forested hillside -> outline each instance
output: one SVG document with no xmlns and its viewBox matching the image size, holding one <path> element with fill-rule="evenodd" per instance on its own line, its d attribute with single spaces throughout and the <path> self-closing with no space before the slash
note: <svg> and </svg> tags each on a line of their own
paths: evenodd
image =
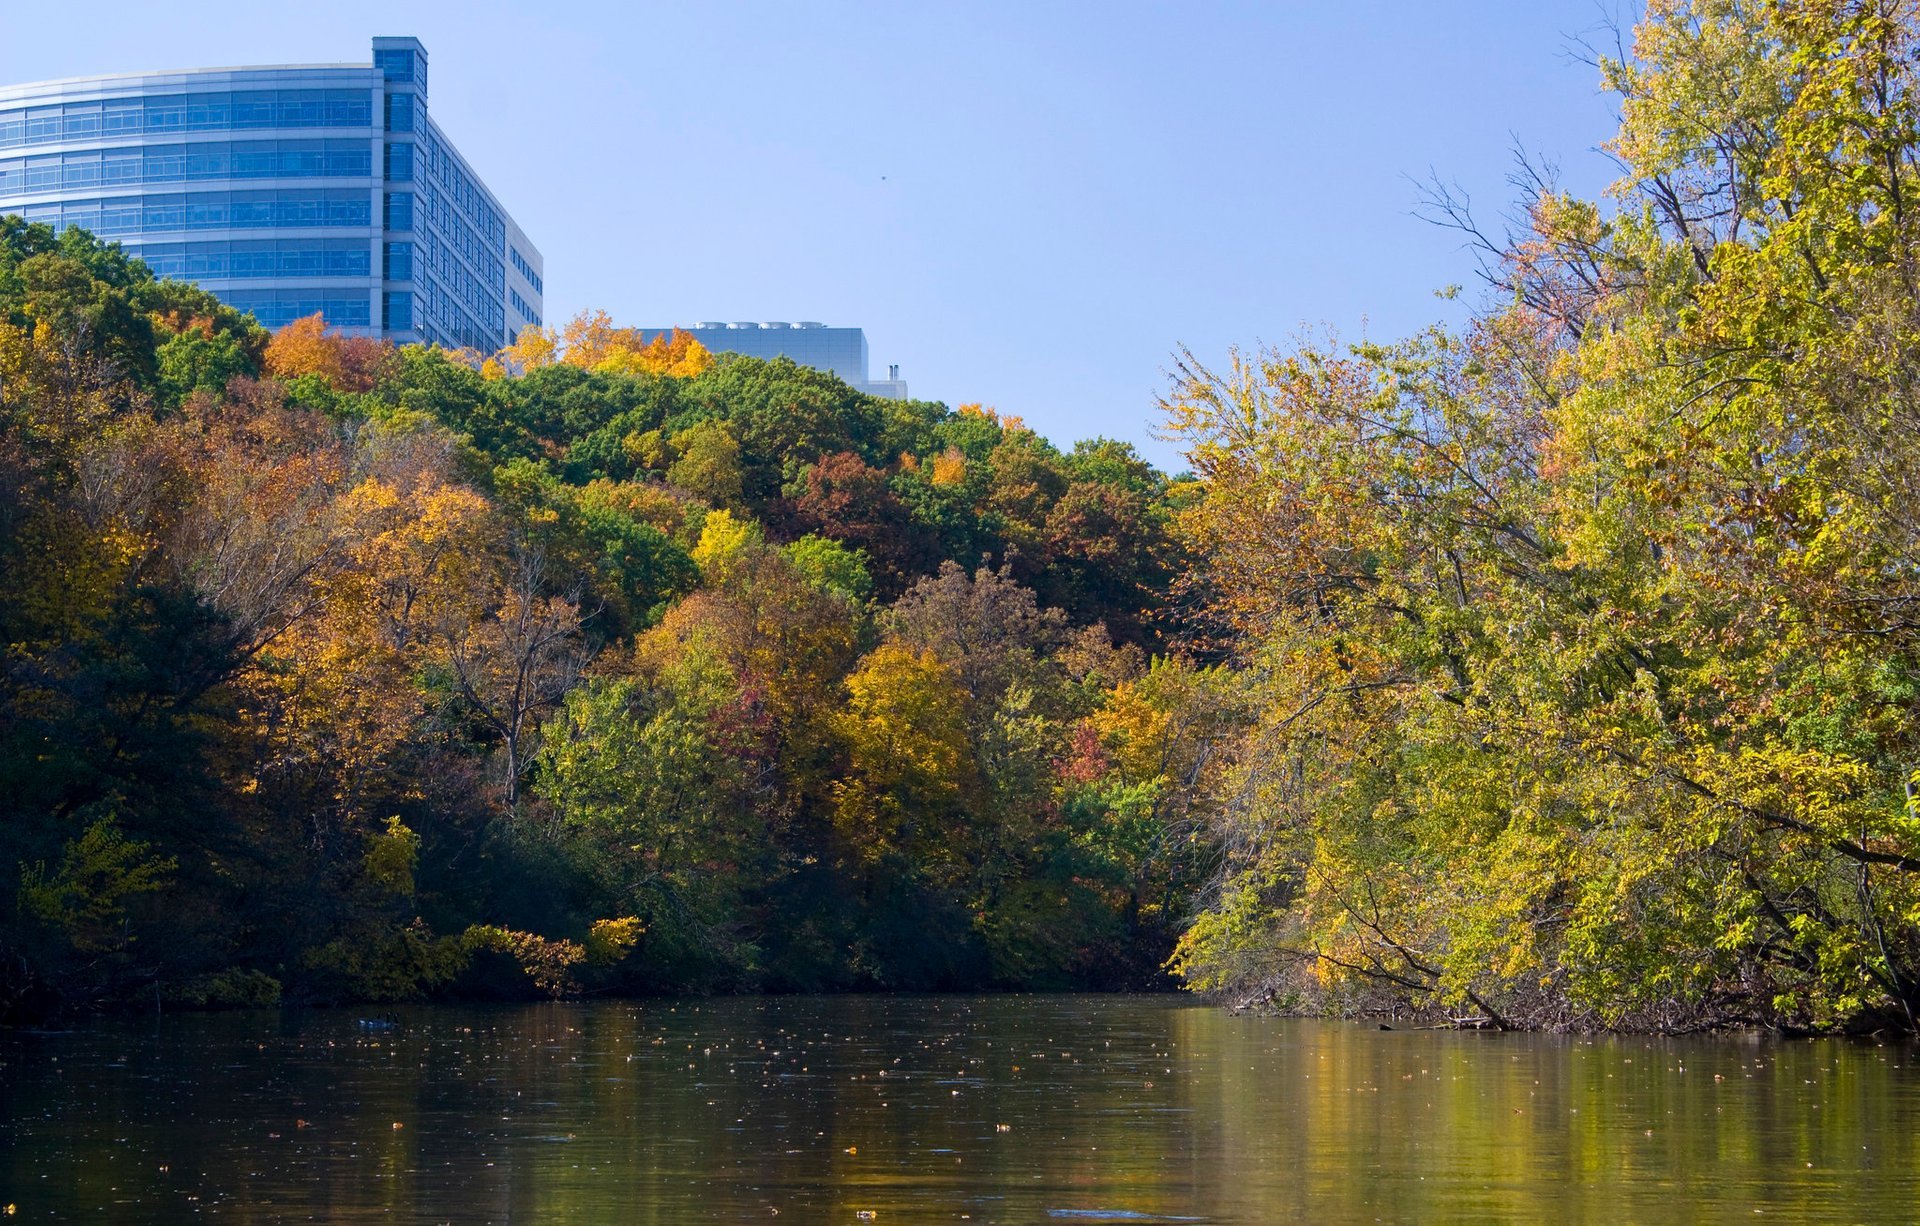
<svg viewBox="0 0 1920 1226">
<path fill-rule="evenodd" d="M 85 236 L 0 222 L 0 1016 L 73 1006 L 670 990 L 1159 986 L 1168 971 L 1238 1003 L 1449 1024 L 1680 1031 L 1727 1025 L 1920 1032 L 1920 20 L 1910 0 L 1653 0 L 1629 47 L 1595 60 L 1622 109 L 1614 196 L 1586 202 L 1526 164 L 1510 231 L 1494 233 L 1444 193 L 1431 204 L 1481 259 L 1487 290 L 1466 322 L 1391 343 L 1309 345 L 1181 370 L 1162 407 L 1194 475 L 1171 481 L 1114 441 L 1061 450 L 988 409 L 872 399 L 809 369 L 708 354 L 683 335 L 650 343 L 596 315 L 488 356 L 336 338 L 310 320 L 274 336 Z"/>
<path fill-rule="evenodd" d="M 1173 661 L 1169 582 L 1185 566 L 1170 520 L 1191 487 L 1172 485 L 1123 444 L 1096 440 L 1066 453 L 989 410 L 870 398 L 793 363 L 711 356 L 682 338 L 649 346 L 597 316 L 490 357 L 337 338 L 308 320 L 272 338 L 201 291 L 159 280 L 87 234 L 0 221 L 0 1015 L 113 1003 L 206 1005 L 547 992 L 1155 985 L 1204 860 L 1187 811 L 1228 708 L 1224 674 Z"/>
</svg>

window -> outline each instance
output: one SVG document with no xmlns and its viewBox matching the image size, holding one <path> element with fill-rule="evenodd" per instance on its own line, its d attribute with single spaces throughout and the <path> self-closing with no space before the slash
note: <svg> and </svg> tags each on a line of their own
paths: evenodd
<svg viewBox="0 0 1920 1226">
<path fill-rule="evenodd" d="M 399 93 L 385 95 L 385 129 L 390 132 L 412 132 L 414 128 L 414 95 Z"/>
<path fill-rule="evenodd" d="M 71 152 L 0 162 L 0 190 L 70 189 L 100 185 L 131 185 L 234 178 L 365 177 L 371 174 L 371 158 L 365 142 L 353 140 L 289 140 L 285 141 L 207 142 Z"/>
<path fill-rule="evenodd" d="M 411 81 L 415 72 L 413 51 L 405 49 L 375 50 L 374 57 L 375 66 L 381 70 L 388 81 Z"/>
<path fill-rule="evenodd" d="M 27 143 L 44 143 L 60 139 L 63 124 L 61 107 L 56 106 L 31 109 L 25 112 L 25 139 Z"/>
<path fill-rule="evenodd" d="M 525 277 L 537 293 L 545 294 L 540 275 L 536 274 L 530 265 L 516 248 L 509 247 L 510 254 L 513 264 Z"/>
<path fill-rule="evenodd" d="M 371 127 L 374 121 L 373 94 L 366 89 L 289 89 L 244 91 L 155 94 L 138 98 L 66 103 L 0 111 L 0 148 L 93 139 L 125 134 L 284 128 Z M 410 106 L 405 117 L 411 122 Z"/>
<path fill-rule="evenodd" d="M 111 198 L 74 199 L 50 205 L 54 215 L 43 218 L 58 229 L 77 226 L 107 238 L 174 231 L 303 227 L 372 227 L 371 203 L 365 191 L 328 188 L 291 188 L 285 189 L 173 193 Z"/>
<path fill-rule="evenodd" d="M 261 324 L 270 328 L 276 328 L 313 314 L 321 314 L 329 325 L 339 327 L 368 327 L 372 325 L 370 298 L 365 292 L 356 295 L 332 294 L 321 291 L 267 289 L 222 291 L 221 298 L 238 310 L 252 313 Z"/>
<path fill-rule="evenodd" d="M 390 181 L 404 182 L 413 179 L 413 158 L 414 146 L 409 143 L 395 143 L 386 146 L 386 156 L 385 177 Z"/>
<path fill-rule="evenodd" d="M 383 327 L 390 331 L 410 331 L 413 327 L 412 294 L 407 292 L 390 292 L 383 295 Z"/>
<path fill-rule="evenodd" d="M 143 131 L 145 126 L 144 105 L 141 99 L 107 100 L 103 105 L 101 130 L 105 134 L 117 134 Z"/>
<path fill-rule="evenodd" d="M 384 247 L 383 272 L 384 278 L 390 280 L 411 280 L 413 275 L 412 267 L 413 248 L 411 243 L 386 243 Z"/>
<path fill-rule="evenodd" d="M 371 254 L 367 242 L 354 239 L 251 239 L 245 240 L 165 243 L 128 243 L 128 252 L 141 258 L 157 276 L 183 278 L 232 279 L 297 278 L 307 277 L 366 278 L 371 273 Z"/>
<path fill-rule="evenodd" d="M 413 210 L 414 198 L 411 193 L 391 193 L 386 195 L 383 225 L 386 230 L 407 231 L 414 228 Z"/>
<path fill-rule="evenodd" d="M 68 104 L 64 108 L 64 138 L 70 140 L 90 140 L 98 137 L 101 132 L 102 104 L 97 102 Z"/>
<path fill-rule="evenodd" d="M 510 300 L 514 308 L 524 320 L 533 325 L 541 325 L 543 321 L 538 313 L 534 311 L 516 291 L 510 289 L 509 294 Z"/>
</svg>

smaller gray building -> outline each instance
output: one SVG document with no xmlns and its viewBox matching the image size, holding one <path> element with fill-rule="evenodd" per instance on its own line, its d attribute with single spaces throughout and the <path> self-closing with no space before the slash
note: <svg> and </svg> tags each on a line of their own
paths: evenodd
<svg viewBox="0 0 1920 1226">
<path fill-rule="evenodd" d="M 907 384 L 898 378 L 898 366 L 890 366 L 887 379 L 869 379 L 869 350 L 863 330 L 857 327 L 832 327 L 811 321 L 795 323 L 779 322 L 705 322 L 678 326 L 715 353 L 731 352 L 764 359 L 787 357 L 799 364 L 832 373 L 851 386 L 868 394 L 896 399 L 907 399 Z M 666 328 L 642 329 L 648 339 L 671 331 Z"/>
</svg>

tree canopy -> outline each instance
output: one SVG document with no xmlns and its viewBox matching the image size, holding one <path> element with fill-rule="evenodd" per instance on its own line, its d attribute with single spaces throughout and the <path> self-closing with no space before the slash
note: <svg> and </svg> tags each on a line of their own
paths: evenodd
<svg viewBox="0 0 1920 1226">
<path fill-rule="evenodd" d="M 1491 300 L 1471 325 L 1391 344 L 1271 351 L 1217 374 L 1190 365 L 1167 404 L 1202 486 L 1179 520 L 1259 698 L 1214 828 L 1225 862 L 1177 960 L 1195 983 L 1301 1007 L 1425 1010 L 1503 1025 L 1629 1026 L 1673 1030 L 1720 1024 L 1914 1029 L 1920 1005 L 1920 485 L 1914 396 L 1920 156 L 1915 127 L 1916 11 L 1907 3 L 1656 0 L 1626 53 L 1599 65 L 1622 104 L 1615 208 L 1573 199 L 1535 175 L 1520 229 L 1487 247 Z"/>
<path fill-rule="evenodd" d="M 794 363 L 709 355 L 685 334 L 649 341 L 597 314 L 486 356 L 337 335 L 316 317 L 269 334 L 200 291 L 164 280 L 89 235 L 0 219 L 0 796 L 0 1018 L 123 1001 L 223 1004 L 495 994 L 748 988 L 1124 986 L 1160 983 L 1184 897 L 1205 857 L 1191 832 L 1114 809 L 1111 778 L 1075 755 L 1113 694 L 1180 634 L 1156 614 L 1178 561 L 1167 479 L 1111 441 L 1064 453 L 987 410 L 875 399 Z M 1003 503 L 984 476 L 1015 456 L 1037 490 Z"/>
</svg>

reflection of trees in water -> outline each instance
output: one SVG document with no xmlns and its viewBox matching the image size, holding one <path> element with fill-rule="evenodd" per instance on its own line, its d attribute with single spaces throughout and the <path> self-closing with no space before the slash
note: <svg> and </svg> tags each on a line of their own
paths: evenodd
<svg viewBox="0 0 1920 1226">
<path fill-rule="evenodd" d="M 865 1208 L 894 1221 L 953 1211 L 992 1221 L 1033 1221 L 1049 1210 L 1108 1210 L 1231 1221 L 1631 1220 L 1771 1214 L 1898 1220 L 1914 1201 L 1920 1093 L 1908 1049 L 1822 1042 L 1604 1040 L 1373 1030 L 1340 1024 L 1241 1017 L 1161 997 L 789 997 L 612 1004 L 403 1009 L 393 1030 L 364 1030 L 350 1013 L 202 1016 L 8 1039 L 0 1057 L 9 1190 L 23 1212 L 158 1214 L 200 1206 L 351 1221 L 390 1216 L 663 1222 L 783 1214 L 790 1220 L 831 1220 Z"/>
</svg>

